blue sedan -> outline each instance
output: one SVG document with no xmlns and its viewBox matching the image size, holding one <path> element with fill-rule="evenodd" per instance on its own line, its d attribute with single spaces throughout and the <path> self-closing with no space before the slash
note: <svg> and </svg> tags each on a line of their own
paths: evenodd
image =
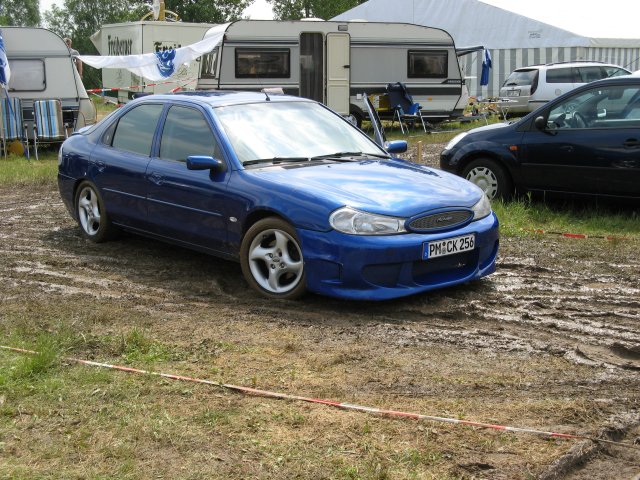
<svg viewBox="0 0 640 480">
<path fill-rule="evenodd" d="M 392 142 L 382 149 L 364 133 L 322 105 L 306 99 L 261 93 L 198 92 L 190 94 L 148 96 L 132 101 L 92 127 L 76 133 L 64 142 L 59 155 L 59 190 L 64 203 L 88 240 L 99 243 L 114 238 L 121 229 L 240 262 L 243 274 L 250 286 L 268 298 L 295 299 L 307 291 L 343 298 L 375 300 L 395 298 L 477 279 L 493 272 L 499 243 L 498 222 L 484 193 L 472 183 L 448 173 L 390 157 L 389 152 L 404 152 L 407 142 Z"/>
</svg>

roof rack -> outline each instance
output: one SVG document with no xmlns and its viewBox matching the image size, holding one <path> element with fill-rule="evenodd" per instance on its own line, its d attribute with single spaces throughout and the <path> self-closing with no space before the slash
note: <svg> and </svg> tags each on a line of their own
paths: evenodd
<svg viewBox="0 0 640 480">
<path fill-rule="evenodd" d="M 545 66 L 558 65 L 573 63 L 586 63 L 601 64 L 605 64 L 607 63 L 601 61 L 587 60 L 571 60 L 573 61 L 555 62 L 545 64 Z"/>
</svg>

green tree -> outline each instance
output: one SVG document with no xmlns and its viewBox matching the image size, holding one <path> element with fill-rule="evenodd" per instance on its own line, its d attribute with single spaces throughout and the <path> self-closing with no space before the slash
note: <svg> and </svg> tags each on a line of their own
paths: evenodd
<svg viewBox="0 0 640 480">
<path fill-rule="evenodd" d="M 140 19 L 148 9 L 141 1 L 127 0 L 103 0 L 98 4 L 93 0 L 65 0 L 63 7 L 54 6 L 44 13 L 46 27 L 63 37 L 71 38 L 73 47 L 82 54 L 94 55 L 99 53 L 89 38 L 100 29 L 103 24 L 125 22 Z M 83 77 L 83 82 L 87 88 L 101 87 L 101 72 L 85 65 Z"/>
<path fill-rule="evenodd" d="M 274 18 L 282 20 L 295 20 L 303 18 L 317 17 L 327 20 L 356 6 L 363 3 L 367 0 L 266 0 L 273 6 Z"/>
<path fill-rule="evenodd" d="M 245 8 L 251 4 L 255 0 L 223 0 L 214 2 L 205 0 L 165 0 L 165 8 L 176 13 L 183 22 L 206 23 L 222 23 L 240 19 Z"/>
<path fill-rule="evenodd" d="M 39 0 L 0 0 L 0 25 L 17 26 L 39 26 L 41 20 L 39 8 Z"/>
</svg>

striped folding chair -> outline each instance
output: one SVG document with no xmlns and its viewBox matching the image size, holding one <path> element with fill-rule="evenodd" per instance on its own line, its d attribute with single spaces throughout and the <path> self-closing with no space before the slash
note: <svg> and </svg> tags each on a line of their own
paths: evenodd
<svg viewBox="0 0 640 480">
<path fill-rule="evenodd" d="M 25 134 L 26 130 L 24 125 L 22 105 L 21 99 L 16 97 L 0 98 L 0 135 L 5 158 L 7 157 L 7 152 L 10 148 L 13 152 L 25 151 Z M 9 144 L 9 142 L 19 141 L 17 150 L 12 148 Z"/>
<path fill-rule="evenodd" d="M 67 137 L 66 127 L 63 121 L 62 108 L 61 100 L 39 100 L 33 102 L 34 114 L 34 143 L 36 158 L 38 160 L 38 143 L 46 143 L 46 144 L 64 141 Z"/>
</svg>

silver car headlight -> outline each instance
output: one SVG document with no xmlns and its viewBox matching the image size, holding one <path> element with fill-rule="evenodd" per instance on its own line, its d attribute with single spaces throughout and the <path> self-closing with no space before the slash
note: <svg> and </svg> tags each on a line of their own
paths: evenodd
<svg viewBox="0 0 640 480">
<path fill-rule="evenodd" d="M 487 216 L 492 212 L 490 201 L 483 191 L 481 198 L 477 203 L 472 206 L 472 210 L 474 214 L 474 220 L 478 220 L 483 218 Z"/>
<path fill-rule="evenodd" d="M 469 133 L 467 132 L 462 132 L 449 141 L 445 147 L 444 150 L 449 150 L 451 149 Z"/>
<path fill-rule="evenodd" d="M 361 211 L 348 207 L 343 207 L 334 211 L 329 218 L 330 225 L 336 230 L 343 233 L 355 235 L 385 235 L 403 233 L 407 232 L 404 227 L 405 219 L 401 218 L 369 213 Z"/>
</svg>

